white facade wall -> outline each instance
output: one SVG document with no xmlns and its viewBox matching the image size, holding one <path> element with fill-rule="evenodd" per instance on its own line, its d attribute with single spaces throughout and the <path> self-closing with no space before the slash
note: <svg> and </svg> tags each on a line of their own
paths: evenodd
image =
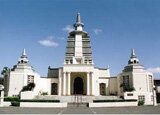
<svg viewBox="0 0 160 115">
<path fill-rule="evenodd" d="M 34 79 L 35 87 L 33 91 L 34 91 L 34 95 L 39 95 L 40 92 L 47 92 L 48 90 L 47 83 L 48 85 L 48 79 L 40 78 L 40 75 L 35 72 L 31 71 L 11 71 L 10 76 L 9 89 L 8 96 L 19 95 L 19 94 L 22 89 L 24 85 L 25 87 L 28 83 L 28 75 L 34 76 Z"/>
<path fill-rule="evenodd" d="M 109 69 L 101 69 L 95 68 L 94 70 L 95 84 L 95 96 L 99 96 L 100 94 L 100 83 L 105 83 L 106 85 L 106 93 L 108 96 L 109 90 L 109 82 L 110 74 Z"/>
<path fill-rule="evenodd" d="M 121 92 L 120 85 L 120 77 L 129 75 L 130 83 L 133 84 L 134 89 L 135 87 L 135 91 L 137 95 L 138 96 L 145 96 L 145 105 L 153 105 L 153 99 L 151 97 L 153 96 L 153 92 L 151 90 L 150 92 L 149 83 L 149 75 L 151 75 L 153 80 L 153 77 L 152 73 L 148 72 L 143 70 L 144 71 L 140 70 L 142 71 L 127 72 L 124 72 L 118 75 L 117 79 L 118 83 L 118 95 L 123 96 L 125 95 L 123 94 L 125 93 Z"/>
<path fill-rule="evenodd" d="M 137 102 L 109 102 L 105 103 L 106 102 L 102 103 L 89 103 L 89 107 L 91 108 L 98 107 L 128 107 L 137 106 Z"/>
<path fill-rule="evenodd" d="M 151 75 L 153 80 L 153 75 L 151 73 L 145 72 L 147 73 L 133 73 L 133 85 L 135 88 L 138 96 L 143 95 L 145 96 L 145 104 L 148 105 L 153 104 L 153 100 L 151 98 L 153 95 L 153 90 L 150 90 L 149 85 L 149 76 L 147 75 Z M 153 84 L 153 81 L 152 82 Z"/>
<path fill-rule="evenodd" d="M 19 94 L 22 89 L 24 85 L 24 74 L 23 73 L 19 73 L 11 72 L 10 74 L 9 87 L 8 96 L 19 95 Z"/>
<path fill-rule="evenodd" d="M 20 102 L 20 107 L 40 107 L 38 108 L 42 107 L 46 107 L 49 108 L 47 107 L 56 108 L 62 108 L 67 107 L 67 103 L 52 103 L 38 102 Z"/>
</svg>

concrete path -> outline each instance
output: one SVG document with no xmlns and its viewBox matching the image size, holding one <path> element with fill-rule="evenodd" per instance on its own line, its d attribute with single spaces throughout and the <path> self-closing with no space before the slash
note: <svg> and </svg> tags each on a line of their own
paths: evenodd
<svg viewBox="0 0 160 115">
<path fill-rule="evenodd" d="M 110 108 L 93 108 L 81 107 L 77 107 L 61 108 L 28 108 L 12 107 L 0 107 L 0 114 L 12 114 L 10 113 L 15 114 L 160 114 L 160 105 L 155 107 L 151 106 L 147 106 L 135 107 L 126 107 Z"/>
</svg>

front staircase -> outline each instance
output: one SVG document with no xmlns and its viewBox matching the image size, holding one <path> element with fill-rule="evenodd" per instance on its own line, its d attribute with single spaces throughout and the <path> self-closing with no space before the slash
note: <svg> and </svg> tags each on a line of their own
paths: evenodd
<svg viewBox="0 0 160 115">
<path fill-rule="evenodd" d="M 37 96 L 36 99 L 52 100 L 60 100 L 60 102 L 66 102 L 68 103 L 68 107 L 72 108 L 77 107 L 88 107 L 89 103 L 92 102 L 94 101 L 92 100 L 120 100 L 122 99 L 118 96 L 91 96 L 79 95 L 65 96 L 51 95 L 47 95 L 45 96 Z"/>
<path fill-rule="evenodd" d="M 60 100 L 60 102 L 76 103 L 86 103 L 93 102 L 93 100 L 118 100 L 122 99 L 118 96 L 93 96 L 79 95 L 65 96 L 51 95 L 47 95 L 45 96 L 37 96 L 36 99 L 52 100 Z"/>
</svg>

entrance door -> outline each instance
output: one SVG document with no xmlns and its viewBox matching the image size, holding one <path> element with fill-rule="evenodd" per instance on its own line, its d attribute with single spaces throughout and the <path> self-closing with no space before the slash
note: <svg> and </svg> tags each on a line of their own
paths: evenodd
<svg viewBox="0 0 160 115">
<path fill-rule="evenodd" d="M 77 77 L 76 79 L 75 77 L 74 84 L 74 92 L 72 93 L 77 94 L 83 94 L 83 89 L 84 91 L 83 85 L 84 85 L 83 83 L 83 79 L 79 77 Z"/>
<path fill-rule="evenodd" d="M 52 83 L 51 88 L 51 95 L 57 95 L 58 94 L 57 89 L 58 89 L 58 85 L 56 83 Z"/>
</svg>

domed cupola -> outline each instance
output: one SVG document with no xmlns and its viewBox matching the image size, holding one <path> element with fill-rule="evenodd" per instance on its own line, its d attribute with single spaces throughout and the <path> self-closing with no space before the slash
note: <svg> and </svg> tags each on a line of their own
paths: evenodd
<svg viewBox="0 0 160 115">
<path fill-rule="evenodd" d="M 139 59 L 136 57 L 134 49 L 132 48 L 130 60 L 129 59 L 128 64 L 139 64 Z"/>
</svg>

